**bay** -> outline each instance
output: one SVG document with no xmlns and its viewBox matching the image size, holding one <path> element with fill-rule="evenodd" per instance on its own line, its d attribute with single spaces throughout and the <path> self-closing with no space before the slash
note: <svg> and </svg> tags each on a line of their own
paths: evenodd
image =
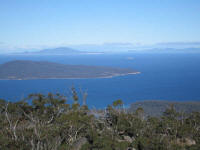
<svg viewBox="0 0 200 150">
<path fill-rule="evenodd" d="M 0 64 L 13 60 L 24 60 L 49 61 L 67 64 L 77 64 L 101 66 L 108 66 L 130 68 L 136 69 L 136 70 L 141 72 L 141 74 L 98 79 L 55 79 L 33 80 L 0 80 L 0 98 L 10 101 L 17 101 L 25 97 L 31 93 L 42 93 L 46 94 L 50 92 L 56 93 L 57 92 L 61 93 L 67 96 L 69 101 L 73 101 L 71 99 L 70 87 L 74 86 L 79 93 L 80 98 L 80 102 L 82 102 L 81 98 L 80 89 L 88 93 L 87 101 L 86 101 L 89 107 L 103 108 L 110 104 L 115 100 L 122 99 L 126 106 L 136 101 L 147 100 L 158 100 L 181 101 L 200 101 L 200 54 L 190 54 L 182 53 L 184 54 L 170 53 L 163 54 L 137 53 L 128 53 L 124 54 L 113 54 L 91 55 L 79 55 L 57 56 L 38 56 L 0 55 Z"/>
</svg>

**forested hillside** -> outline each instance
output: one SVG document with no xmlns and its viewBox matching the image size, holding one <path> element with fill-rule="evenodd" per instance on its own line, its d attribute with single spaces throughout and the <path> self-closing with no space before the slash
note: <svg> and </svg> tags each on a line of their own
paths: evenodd
<svg viewBox="0 0 200 150">
<path fill-rule="evenodd" d="M 194 112 L 200 112 L 200 102 L 196 101 L 188 101 L 184 102 L 168 101 L 151 100 L 147 100 L 145 101 L 141 101 L 133 103 L 131 105 L 129 109 L 129 111 L 134 112 L 139 108 L 141 107 L 145 110 L 144 115 L 147 116 L 152 116 L 157 117 L 162 116 L 162 115 L 166 109 L 173 105 L 173 106 L 177 112 L 181 113 L 185 113 L 188 114 Z"/>
<path fill-rule="evenodd" d="M 88 150 L 200 150 L 200 113 L 198 112 L 185 113 L 176 111 L 174 106 L 172 105 L 165 110 L 161 116 L 157 117 L 145 117 L 143 108 L 139 107 L 134 111 L 130 112 L 123 108 L 123 102 L 119 100 L 114 101 L 112 105 L 108 106 L 105 110 L 98 110 L 90 109 L 85 105 L 79 105 L 79 98 L 74 88 L 72 88 L 72 93 L 73 103 L 68 103 L 68 98 L 60 94 L 55 94 L 49 93 L 48 95 L 36 94 L 31 94 L 27 99 L 17 102 L 8 102 L 4 100 L 0 100 L 0 149 L 5 150 Z M 83 92 L 83 100 L 85 100 L 86 96 Z"/>
</svg>

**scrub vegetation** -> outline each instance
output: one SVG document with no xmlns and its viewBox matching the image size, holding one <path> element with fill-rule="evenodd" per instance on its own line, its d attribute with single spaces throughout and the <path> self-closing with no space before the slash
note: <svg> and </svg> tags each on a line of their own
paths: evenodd
<svg viewBox="0 0 200 150">
<path fill-rule="evenodd" d="M 200 112 L 195 112 L 185 113 L 176 111 L 175 107 L 171 105 L 165 110 L 164 110 L 162 115 L 156 116 L 146 116 L 142 107 L 138 107 L 135 111 L 130 111 L 123 108 L 123 100 L 117 100 L 115 101 L 105 109 L 96 110 L 92 109 L 89 109 L 85 103 L 80 105 L 80 100 L 76 91 L 73 87 L 71 90 L 73 102 L 69 103 L 68 98 L 60 94 L 54 94 L 50 93 L 46 95 L 40 94 L 30 94 L 26 100 L 15 102 L 8 102 L 4 100 L 0 100 L 0 149 L 5 150 L 77 150 L 200 150 Z M 87 94 L 83 93 L 82 95 L 85 102 Z"/>
</svg>

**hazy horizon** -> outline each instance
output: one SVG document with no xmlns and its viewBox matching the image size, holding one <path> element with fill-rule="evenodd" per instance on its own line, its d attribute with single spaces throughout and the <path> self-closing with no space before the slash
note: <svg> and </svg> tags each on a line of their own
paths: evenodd
<svg viewBox="0 0 200 150">
<path fill-rule="evenodd" d="M 32 0 L 28 1 L 24 0 L 9 0 L 0 2 L 0 18 L 1 22 L 0 33 L 0 53 L 15 52 L 27 50 L 33 51 L 39 49 L 52 48 L 61 46 L 87 48 L 87 46 L 91 47 L 100 46 L 129 47 L 134 48 L 159 47 L 188 47 L 200 47 L 200 30 L 198 30 L 200 24 L 199 13 L 200 1 L 196 0 L 186 1 L 188 0 L 172 0 L 164 1 L 156 0 L 152 1 L 142 0 L 130 0 L 124 1 L 112 0 L 108 1 L 90 0 L 73 0 L 66 1 L 62 0 L 58 1 L 46 1 Z"/>
<path fill-rule="evenodd" d="M 30 52 L 37 52 L 48 49 L 64 48 L 68 48 L 80 51 L 91 52 L 121 52 L 136 51 L 140 51 L 158 49 L 162 50 L 165 49 L 175 49 L 179 50 L 184 49 L 200 48 L 200 42 L 171 42 L 167 43 L 160 43 L 149 45 L 145 45 L 128 43 L 112 43 L 94 44 L 86 44 L 68 45 L 62 45 L 48 46 L 44 46 L 26 47 L 17 47 L 9 49 L 10 48 L 4 48 L 0 49 L 0 54 L 6 54 Z"/>
</svg>

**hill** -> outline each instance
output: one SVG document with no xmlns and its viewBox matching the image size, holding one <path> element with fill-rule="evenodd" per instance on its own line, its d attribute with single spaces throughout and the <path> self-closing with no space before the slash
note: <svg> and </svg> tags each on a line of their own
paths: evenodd
<svg viewBox="0 0 200 150">
<path fill-rule="evenodd" d="M 175 109 L 179 112 L 189 113 L 197 111 L 198 112 L 200 112 L 200 102 L 181 102 L 163 101 L 159 101 L 154 100 L 150 101 L 144 101 L 132 103 L 129 109 L 129 111 L 134 112 L 140 107 L 143 108 L 145 116 L 161 116 L 166 109 L 173 105 Z"/>
<path fill-rule="evenodd" d="M 68 47 L 56 47 L 58 48 L 53 48 L 45 49 L 35 52 L 27 52 L 19 53 L 15 53 L 16 56 L 16 54 L 19 55 L 65 55 L 80 54 L 103 54 L 100 52 L 95 52 L 89 51 L 91 52 L 85 51 L 81 51 Z"/>
<path fill-rule="evenodd" d="M 74 78 L 101 78 L 117 76 L 130 74 L 134 74 L 139 73 L 132 69 L 122 68 L 105 67 L 101 66 L 95 66 L 75 65 L 68 65 L 50 62 L 40 61 L 26 61 L 16 60 L 18 61 L 13 61 L 5 63 L 0 65 L 0 79 L 29 79 L 50 79 L 55 78 L 59 79 Z"/>
<path fill-rule="evenodd" d="M 85 53 L 71 48 L 65 47 L 57 47 L 59 48 L 45 49 L 35 53 L 40 54 L 53 55 L 57 54 L 57 55 L 72 54 L 83 53 Z"/>
</svg>

